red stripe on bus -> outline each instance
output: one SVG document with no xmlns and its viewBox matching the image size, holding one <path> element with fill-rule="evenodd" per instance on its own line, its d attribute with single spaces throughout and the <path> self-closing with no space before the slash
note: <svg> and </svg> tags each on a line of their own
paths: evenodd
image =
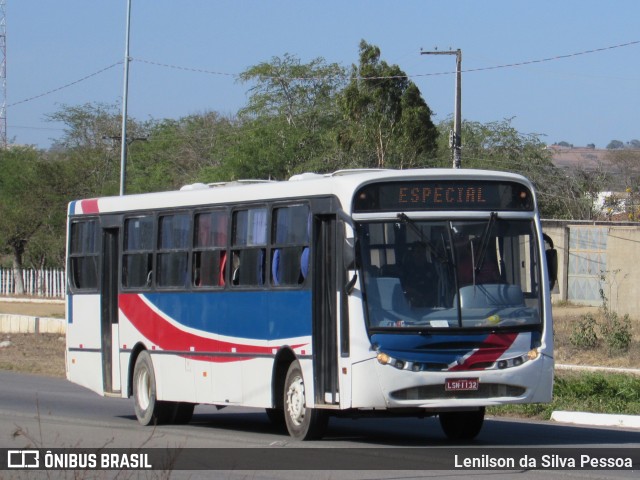
<svg viewBox="0 0 640 480">
<path fill-rule="evenodd" d="M 519 333 L 494 333 L 489 335 L 472 355 L 465 359 L 463 363 L 454 366 L 448 370 L 453 371 L 469 370 L 475 364 L 482 364 L 486 366 L 487 363 L 492 363 L 499 359 L 511 346 L 517 337 Z"/>
<path fill-rule="evenodd" d="M 138 294 L 119 294 L 119 308 L 139 332 L 152 343 L 165 350 L 184 352 L 181 356 L 198 360 L 218 362 L 231 362 L 251 359 L 253 355 L 273 354 L 273 350 L 281 346 L 261 346 L 231 343 L 200 336 L 179 329 L 149 307 Z M 189 355 L 189 352 L 208 353 L 212 355 Z M 290 345 L 294 349 L 306 344 Z M 235 354 L 247 354 L 247 356 L 235 356 Z M 224 356 L 216 356 L 215 353 L 224 354 Z M 232 357 L 227 355 L 233 353 Z"/>
<path fill-rule="evenodd" d="M 90 214 L 99 213 L 98 200 L 99 199 L 91 199 L 87 200 L 83 200 L 79 203 L 81 203 L 82 210 L 84 214 Z"/>
</svg>

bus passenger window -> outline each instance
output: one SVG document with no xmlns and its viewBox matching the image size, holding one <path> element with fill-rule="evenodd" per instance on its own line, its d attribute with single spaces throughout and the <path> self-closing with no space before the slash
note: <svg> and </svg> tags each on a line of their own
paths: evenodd
<svg viewBox="0 0 640 480">
<path fill-rule="evenodd" d="M 96 219 L 87 221 L 73 222 L 71 225 L 69 255 L 69 280 L 72 288 L 82 290 L 96 289 L 98 286 L 98 231 Z"/>
<path fill-rule="evenodd" d="M 164 215 L 159 218 L 158 240 L 157 273 L 157 285 L 160 287 L 183 287 L 188 285 L 188 251 L 190 240 L 190 224 L 191 218 L 189 214 L 185 213 L 171 215 Z"/>
<path fill-rule="evenodd" d="M 194 242 L 193 265 L 193 286 L 198 287 L 217 287 L 226 285 L 225 272 L 227 260 L 228 215 L 225 210 L 200 213 L 194 216 Z"/>
<path fill-rule="evenodd" d="M 122 282 L 124 287 L 135 288 L 140 288 L 149 287 L 153 284 L 152 273 L 153 263 L 152 261 L 154 241 L 154 220 L 152 215 L 126 219 L 123 258 Z"/>
<path fill-rule="evenodd" d="M 262 207 L 236 211 L 233 215 L 233 258 L 231 275 L 232 285 L 245 286 L 259 286 L 265 284 L 265 267 L 267 228 L 267 209 Z"/>
<path fill-rule="evenodd" d="M 307 275 L 309 267 L 309 238 L 310 222 L 309 207 L 305 205 L 295 205 L 274 209 L 273 214 L 272 236 L 271 281 L 273 286 L 287 286 L 303 284 Z"/>
</svg>

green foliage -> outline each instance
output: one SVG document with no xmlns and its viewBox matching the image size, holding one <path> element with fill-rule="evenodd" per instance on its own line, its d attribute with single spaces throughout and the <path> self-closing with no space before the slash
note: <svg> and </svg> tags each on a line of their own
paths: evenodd
<svg viewBox="0 0 640 480">
<path fill-rule="evenodd" d="M 337 64 L 327 64 L 323 58 L 317 58 L 305 65 L 293 55 L 286 54 L 283 58 L 275 57 L 268 63 L 262 63 L 246 70 L 240 77 L 241 82 L 254 84 L 249 90 L 251 94 L 248 105 L 238 112 L 239 121 L 236 138 L 216 172 L 210 168 L 206 170 L 207 179 L 224 180 L 243 178 L 260 178 L 283 179 L 306 170 L 327 171 L 338 163 L 331 160 L 338 157 L 335 146 L 335 127 L 340 121 L 335 99 L 337 94 L 344 84 L 345 70 Z"/>
<path fill-rule="evenodd" d="M 559 372 L 555 378 L 552 403 L 548 404 L 526 405 L 513 405 L 489 408 L 489 413 L 496 415 L 520 415 L 544 419 L 549 419 L 553 410 L 585 411 L 595 413 L 604 413 L 636 415 L 640 414 L 640 378 L 631 375 L 591 373 L 569 373 Z"/>
<path fill-rule="evenodd" d="M 186 184 L 208 180 L 203 172 L 220 168 L 238 138 L 237 123 L 233 118 L 225 117 L 215 112 L 207 112 L 196 115 L 192 115 L 176 120 L 165 120 L 148 124 L 147 129 L 146 141 L 135 142 L 130 145 L 128 163 L 128 181 L 127 193 L 139 193 L 177 189 Z"/>
<path fill-rule="evenodd" d="M 569 338 L 571 344 L 580 348 L 591 348 L 596 347 L 599 343 L 599 339 L 596 331 L 597 325 L 598 327 L 597 321 L 592 314 L 587 314 L 582 316 L 580 320 L 573 325 L 572 332 Z"/>
<path fill-rule="evenodd" d="M 630 348 L 632 340 L 631 321 L 627 313 L 621 319 L 616 312 L 607 311 L 604 317 L 604 320 L 600 327 L 602 335 L 609 349 L 610 353 L 614 353 L 627 352 Z"/>
<path fill-rule="evenodd" d="M 435 153 L 438 134 L 437 130 L 431 119 L 432 112 L 422 98 L 417 87 L 397 65 L 390 65 L 381 59 L 380 49 L 362 40 L 359 49 L 359 64 L 352 66 L 350 82 L 339 96 L 338 101 L 345 120 L 339 139 L 341 148 L 358 159 L 358 166 L 380 168 L 408 168 L 433 165 L 430 159 Z"/>
<path fill-rule="evenodd" d="M 600 287 L 599 292 L 601 299 L 601 309 L 603 321 L 600 327 L 601 333 L 609 349 L 610 353 L 617 353 L 629 351 L 632 339 L 631 324 L 629 316 L 625 315 L 621 320 L 617 313 L 610 307 L 611 303 L 610 295 L 613 288 L 617 288 L 615 292 L 617 298 L 618 276 L 620 270 L 602 271 L 600 274 Z M 605 293 L 606 288 L 610 293 Z"/>
<path fill-rule="evenodd" d="M 617 284 L 617 276 L 621 271 L 603 271 L 600 275 L 600 285 L 599 293 L 601 298 L 600 315 L 599 323 L 592 314 L 585 314 L 574 325 L 569 339 L 571 344 L 579 348 L 595 348 L 603 339 L 611 354 L 619 354 L 629 351 L 632 341 L 632 330 L 630 317 L 626 313 L 621 319 L 615 311 L 611 309 L 609 295 L 604 290 L 611 291 Z"/>
<path fill-rule="evenodd" d="M 554 166 L 549 150 L 537 134 L 524 134 L 516 130 L 510 118 L 505 120 L 485 123 L 464 120 L 461 126 L 462 138 L 462 168 L 475 168 L 507 171 L 521 174 L 530 179 L 536 187 L 539 206 L 543 217 L 552 218 L 574 218 L 577 210 L 576 204 L 581 202 L 585 194 L 578 189 L 574 182 L 570 182 L 563 171 Z M 452 163 L 452 155 L 449 143 L 449 133 L 453 127 L 453 120 L 449 119 L 440 123 L 438 127 L 440 133 L 438 141 L 438 166 L 450 167 Z"/>
<path fill-rule="evenodd" d="M 636 414 L 640 413 L 640 379 L 629 375 L 593 373 L 583 373 L 585 374 L 561 376 L 556 380 L 554 387 L 554 398 L 565 407 L 569 406 L 596 413 L 621 413 Z"/>
<path fill-rule="evenodd" d="M 119 141 L 121 117 L 115 105 L 93 104 L 86 104 L 78 106 L 63 106 L 56 112 L 48 116 L 49 121 L 63 122 L 66 126 L 64 135 L 56 141 L 52 149 L 57 158 L 64 158 L 71 164 L 71 168 L 75 173 L 72 178 L 83 180 L 68 193 L 72 194 L 77 193 L 79 198 L 93 197 L 117 194 L 119 187 L 119 177 L 120 155 Z"/>
<path fill-rule="evenodd" d="M 58 163 L 41 152 L 32 148 L 14 147 L 0 151 L 0 250 L 11 254 L 14 268 L 20 269 L 25 261 L 37 266 L 46 266 L 58 263 L 63 255 L 64 245 L 65 206 L 64 187 L 60 186 L 64 178 Z"/>
</svg>

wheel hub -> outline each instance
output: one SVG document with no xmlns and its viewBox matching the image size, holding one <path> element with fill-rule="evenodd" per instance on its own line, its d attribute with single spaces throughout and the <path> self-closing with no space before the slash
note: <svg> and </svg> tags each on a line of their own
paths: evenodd
<svg viewBox="0 0 640 480">
<path fill-rule="evenodd" d="M 305 397 L 304 384 L 301 377 L 296 377 L 289 387 L 287 393 L 287 409 L 289 417 L 295 425 L 299 426 L 304 422 L 305 404 Z"/>
</svg>

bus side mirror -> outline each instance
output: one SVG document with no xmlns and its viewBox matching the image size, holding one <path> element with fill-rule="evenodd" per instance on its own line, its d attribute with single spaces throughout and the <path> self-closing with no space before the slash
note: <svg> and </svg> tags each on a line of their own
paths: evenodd
<svg viewBox="0 0 640 480">
<path fill-rule="evenodd" d="M 356 259 L 355 242 L 354 238 L 346 238 L 344 243 L 343 250 L 343 266 L 345 270 L 352 270 L 356 269 Z"/>
<path fill-rule="evenodd" d="M 346 238 L 343 247 L 343 266 L 346 271 L 356 269 L 358 264 L 357 257 L 357 252 L 354 239 L 352 238 Z M 358 278 L 357 272 L 354 272 L 353 277 L 344 285 L 344 290 L 347 295 L 351 295 L 355 286 L 355 284 Z"/>
<path fill-rule="evenodd" d="M 545 250 L 546 261 L 547 263 L 548 274 L 550 285 L 550 290 L 552 290 L 557 282 L 558 266 L 558 262 L 557 251 L 554 247 L 552 239 L 547 235 L 543 233 L 543 236 L 545 243 L 551 246 Z"/>
</svg>

